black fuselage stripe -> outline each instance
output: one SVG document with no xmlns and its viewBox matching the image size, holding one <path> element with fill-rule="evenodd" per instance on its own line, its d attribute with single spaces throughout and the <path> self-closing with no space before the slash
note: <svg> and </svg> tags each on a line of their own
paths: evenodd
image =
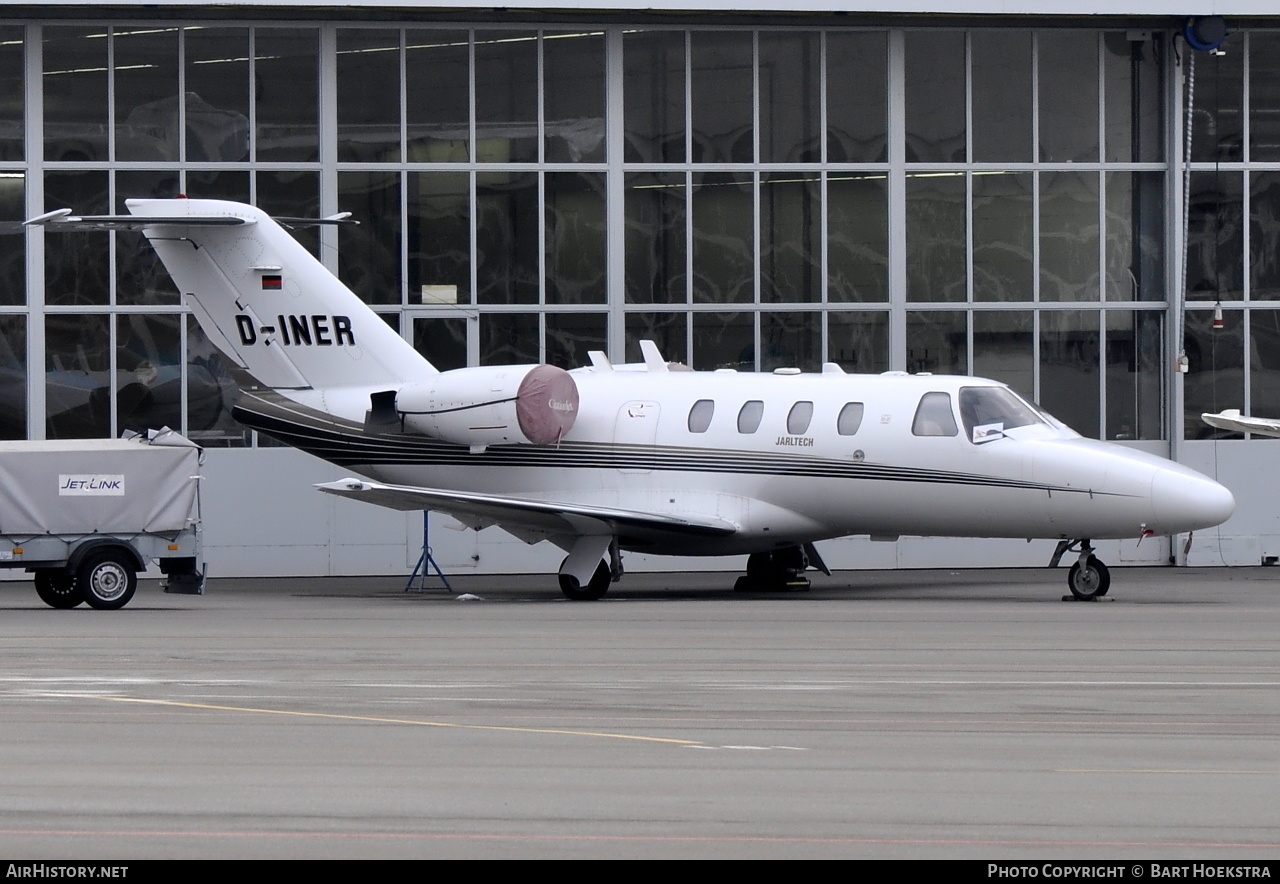
<svg viewBox="0 0 1280 884">
<path fill-rule="evenodd" d="M 275 415 L 253 410 L 240 403 L 233 416 L 245 425 L 337 465 L 352 468 L 363 466 L 499 467 L 597 469 L 761 475 L 918 483 L 928 483 L 1097 494 L 1101 492 L 1047 485 L 1030 481 L 910 467 L 844 462 L 788 454 L 750 453 L 681 448 L 666 449 L 653 446 L 605 446 L 593 443 L 565 443 L 559 446 L 497 445 L 481 453 L 472 453 L 468 447 L 407 436 L 369 435 L 360 425 L 314 414 L 289 402 L 290 409 L 260 399 Z"/>
</svg>

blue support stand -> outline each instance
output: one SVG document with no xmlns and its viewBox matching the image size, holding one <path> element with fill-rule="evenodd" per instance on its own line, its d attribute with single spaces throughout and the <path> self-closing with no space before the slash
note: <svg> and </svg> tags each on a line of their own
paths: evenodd
<svg viewBox="0 0 1280 884">
<path fill-rule="evenodd" d="M 422 591 L 426 590 L 425 582 L 428 576 L 429 569 L 433 569 L 442 581 L 447 591 L 453 592 L 452 588 L 433 556 L 429 542 L 429 512 L 423 511 L 423 534 L 422 553 L 403 590 L 407 592 L 411 590 Z M 414 588 L 415 579 L 419 584 Z"/>
</svg>

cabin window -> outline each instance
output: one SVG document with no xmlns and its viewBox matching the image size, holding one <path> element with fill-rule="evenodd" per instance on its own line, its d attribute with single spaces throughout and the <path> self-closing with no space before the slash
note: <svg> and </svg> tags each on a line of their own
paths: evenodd
<svg viewBox="0 0 1280 884">
<path fill-rule="evenodd" d="M 688 419 L 688 430 L 693 433 L 703 433 L 708 430 L 714 413 L 714 400 L 704 399 L 696 401 L 690 411 Z"/>
<path fill-rule="evenodd" d="M 762 400 L 750 400 L 744 404 L 740 410 L 737 421 L 738 433 L 747 434 L 755 433 L 759 427 L 764 413 L 764 404 Z"/>
<path fill-rule="evenodd" d="M 849 402 L 844 405 L 837 418 L 837 430 L 840 435 L 847 436 L 855 435 L 860 427 L 864 412 L 864 404 L 859 402 Z"/>
<path fill-rule="evenodd" d="M 915 436 L 958 436 L 958 427 L 952 411 L 951 396 L 944 392 L 928 392 L 922 397 L 917 409 L 913 423 L 912 431 Z"/>
<path fill-rule="evenodd" d="M 794 404 L 789 413 L 787 420 L 787 433 L 793 435 L 802 435 L 808 430 L 813 414 L 813 403 L 809 401 L 799 401 Z"/>
</svg>

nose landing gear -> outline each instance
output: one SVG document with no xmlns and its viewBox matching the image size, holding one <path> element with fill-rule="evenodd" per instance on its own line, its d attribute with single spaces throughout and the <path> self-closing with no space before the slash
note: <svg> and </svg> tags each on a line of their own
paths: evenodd
<svg viewBox="0 0 1280 884">
<path fill-rule="evenodd" d="M 1063 540 L 1059 542 L 1050 563 L 1050 567 L 1056 567 L 1064 554 L 1069 551 L 1079 550 L 1078 560 L 1070 567 L 1067 580 L 1073 599 L 1084 601 L 1095 601 L 1107 595 L 1110 584 L 1110 576 L 1108 567 L 1095 556 L 1088 538 L 1073 541 Z"/>
</svg>

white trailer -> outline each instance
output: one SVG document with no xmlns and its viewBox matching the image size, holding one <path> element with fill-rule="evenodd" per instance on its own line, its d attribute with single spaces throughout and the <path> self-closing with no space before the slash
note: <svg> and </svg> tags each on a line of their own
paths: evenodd
<svg viewBox="0 0 1280 884">
<path fill-rule="evenodd" d="M 203 452 L 196 444 L 167 428 L 124 439 L 0 442 L 0 568 L 21 568 L 33 573 L 37 594 L 53 608 L 72 608 L 84 602 L 97 609 L 118 609 L 127 604 L 135 593 L 138 575 L 154 559 L 165 576 L 164 592 L 203 594 L 204 582 L 199 513 L 199 470 Z"/>
</svg>

